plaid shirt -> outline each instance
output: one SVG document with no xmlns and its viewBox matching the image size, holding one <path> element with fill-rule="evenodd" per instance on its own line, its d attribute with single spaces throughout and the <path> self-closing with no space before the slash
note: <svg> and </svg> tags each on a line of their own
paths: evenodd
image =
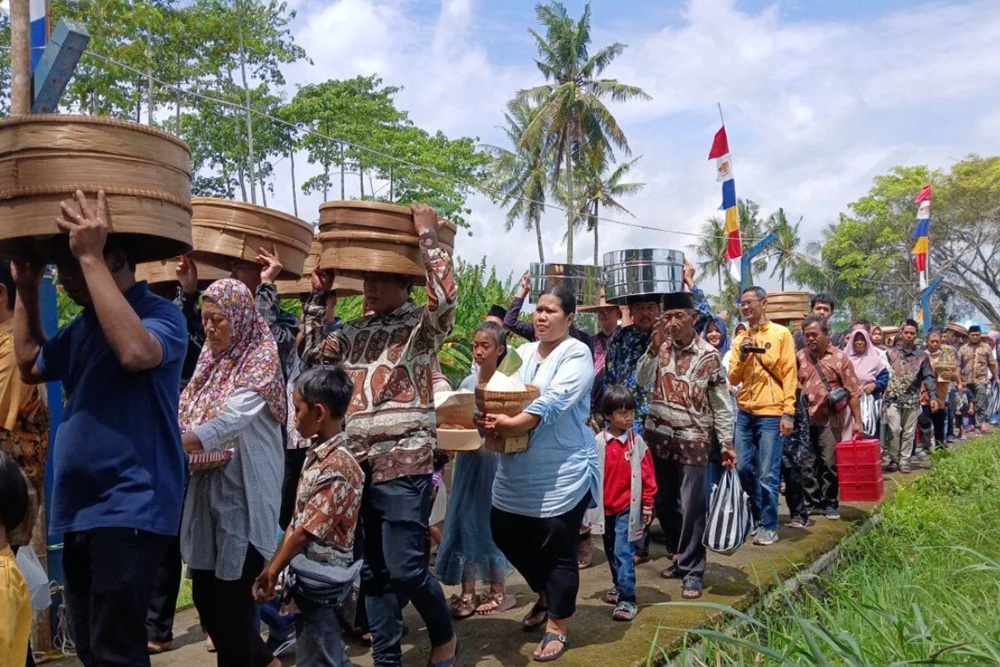
<svg viewBox="0 0 1000 667">
<path fill-rule="evenodd" d="M 978 344 L 966 343 L 959 349 L 958 360 L 962 381 L 968 384 L 986 384 L 997 371 L 997 362 L 992 349 L 982 339 Z"/>
</svg>

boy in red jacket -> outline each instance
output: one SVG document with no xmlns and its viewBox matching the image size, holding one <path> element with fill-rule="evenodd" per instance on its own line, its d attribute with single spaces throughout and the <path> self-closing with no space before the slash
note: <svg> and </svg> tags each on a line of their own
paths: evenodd
<svg viewBox="0 0 1000 667">
<path fill-rule="evenodd" d="M 616 621 L 631 622 L 636 616 L 635 542 L 642 537 L 645 530 L 652 520 L 653 500 L 657 489 L 652 458 L 642 437 L 633 431 L 635 403 L 632 393 L 623 385 L 613 385 L 606 390 L 602 400 L 601 411 L 609 426 L 597 436 L 597 447 L 602 466 L 605 525 L 603 540 L 614 586 L 603 598 L 606 603 L 616 605 L 612 617 Z"/>
</svg>

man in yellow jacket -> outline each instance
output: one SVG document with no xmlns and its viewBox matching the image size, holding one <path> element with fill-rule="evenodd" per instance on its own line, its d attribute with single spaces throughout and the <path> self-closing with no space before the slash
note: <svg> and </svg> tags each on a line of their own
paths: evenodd
<svg viewBox="0 0 1000 667">
<path fill-rule="evenodd" d="M 731 386 L 740 386 L 737 396 L 738 410 L 734 439 L 742 485 L 750 497 L 756 531 L 753 544 L 767 546 L 777 541 L 780 470 L 784 440 L 793 431 L 797 382 L 796 352 L 792 335 L 786 327 L 768 321 L 765 314 L 767 302 L 765 289 L 753 286 L 742 293 L 740 309 L 750 329 L 735 337 L 728 373 Z"/>
</svg>

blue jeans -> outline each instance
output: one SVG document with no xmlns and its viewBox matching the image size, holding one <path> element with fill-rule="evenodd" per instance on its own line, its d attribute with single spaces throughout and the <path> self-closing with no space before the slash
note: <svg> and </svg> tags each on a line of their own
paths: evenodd
<svg viewBox="0 0 1000 667">
<path fill-rule="evenodd" d="M 403 631 L 402 608 L 406 600 L 411 601 L 426 625 L 431 646 L 439 646 L 448 643 L 454 637 L 450 609 L 441 585 L 428 571 L 426 551 L 432 482 L 431 474 L 407 476 L 376 484 L 371 482 L 371 469 L 365 466 L 366 478 L 361 513 L 365 550 L 365 565 L 362 575 L 362 590 L 373 638 L 373 663 L 380 667 L 401 665 L 401 642 Z"/>
<path fill-rule="evenodd" d="M 603 535 L 604 549 L 611 572 L 613 584 L 618 591 L 619 601 L 636 602 L 635 546 L 628 538 L 628 528 L 630 511 L 627 509 L 617 515 L 605 515 L 605 531 Z"/>
<path fill-rule="evenodd" d="M 754 416 L 741 410 L 737 416 L 734 442 L 738 460 L 737 470 L 743 487 L 750 497 L 754 522 L 769 530 L 777 530 L 780 471 L 784 440 L 780 433 L 781 417 L 765 416 Z"/>
<path fill-rule="evenodd" d="M 296 602 L 301 612 L 295 617 L 296 639 L 296 663 L 298 667 L 353 667 L 347 656 L 335 605 L 318 605 L 298 598 Z"/>
</svg>

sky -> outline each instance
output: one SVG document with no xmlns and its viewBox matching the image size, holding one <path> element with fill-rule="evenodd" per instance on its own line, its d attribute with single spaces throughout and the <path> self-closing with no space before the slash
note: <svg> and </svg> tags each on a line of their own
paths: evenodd
<svg viewBox="0 0 1000 667">
<path fill-rule="evenodd" d="M 1000 0 L 929 2 L 911 0 L 594 0 L 592 27 L 594 49 L 619 41 L 628 47 L 604 75 L 642 87 L 653 100 L 608 104 L 626 133 L 636 163 L 633 180 L 646 183 L 644 191 L 623 201 L 635 218 L 616 212 L 608 216 L 665 230 L 652 231 L 601 222 L 601 252 L 642 246 L 685 250 L 698 239 L 687 235 L 717 211 L 722 195 L 707 153 L 720 122 L 717 102 L 724 111 L 739 196 L 758 201 L 765 216 L 783 206 L 790 220 L 800 220 L 804 241 L 813 240 L 852 201 L 867 193 L 873 178 L 899 164 L 926 164 L 943 170 L 970 153 L 1000 153 Z M 291 86 L 377 73 L 386 84 L 404 87 L 396 101 L 421 128 L 453 137 L 471 136 L 486 144 L 502 143 L 503 106 L 521 89 L 542 83 L 534 61 L 537 51 L 528 29 L 535 26 L 534 2 L 522 0 L 288 0 L 296 13 L 295 38 L 312 60 L 285 68 Z M 469 262 L 485 257 L 502 275 L 522 273 L 538 257 L 533 233 L 520 228 L 504 233 L 504 211 L 481 194 L 470 196 L 472 235 L 459 237 L 456 253 Z M 565 261 L 565 214 L 552 210 L 542 222 L 547 261 Z M 287 162 L 277 166 L 276 192 L 268 204 L 292 211 Z M 575 247 L 577 264 L 593 260 L 593 236 L 579 233 Z M 321 196 L 299 197 L 300 216 L 314 221 Z M 571 16 L 579 16 L 585 3 L 573 0 L 565 3 Z M 296 164 L 299 183 L 311 174 L 303 159 Z"/>
</svg>

